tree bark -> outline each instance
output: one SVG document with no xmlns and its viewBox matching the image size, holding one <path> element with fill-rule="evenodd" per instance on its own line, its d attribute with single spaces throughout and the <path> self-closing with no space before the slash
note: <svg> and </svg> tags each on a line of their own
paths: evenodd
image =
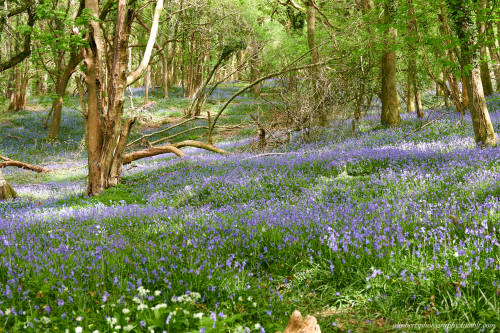
<svg viewBox="0 0 500 333">
<path fill-rule="evenodd" d="M 381 70 L 382 80 L 382 106 L 381 123 L 386 126 L 398 126 L 401 120 L 399 110 L 400 112 L 400 107 L 398 99 L 396 80 L 396 56 L 394 51 L 387 45 L 382 54 Z M 395 29 L 391 28 L 390 27 L 387 38 L 393 40 L 395 36 Z"/>
<path fill-rule="evenodd" d="M 484 17 L 487 5 L 487 0 L 480 0 L 481 19 L 479 23 L 479 32 L 480 54 L 480 74 L 483 87 L 484 91 L 484 95 L 488 96 L 494 93 L 488 62 L 486 40 L 487 42 L 486 25 L 485 19 Z"/>
<path fill-rule="evenodd" d="M 381 70 L 382 82 L 382 89 L 381 93 L 382 99 L 382 104 L 381 123 L 385 126 L 397 126 L 401 122 L 400 111 L 400 107 L 397 90 L 396 73 L 396 55 L 393 49 L 397 33 L 394 27 L 390 26 L 384 36 L 384 48 L 382 52 Z M 386 0 L 384 3 L 384 18 L 385 24 L 390 25 L 393 23 L 394 18 L 393 18 L 395 9 L 393 4 Z"/>
<path fill-rule="evenodd" d="M 455 28 L 456 34 L 461 42 L 461 52 L 460 65 L 463 73 L 466 89 L 467 93 L 476 142 L 480 146 L 492 146 L 496 145 L 496 137 L 492 123 L 488 112 L 479 70 L 477 49 L 476 45 L 477 41 L 476 28 L 477 23 L 472 12 L 473 7 L 469 0 L 448 0 L 448 4 Z M 472 70 L 468 69 L 472 66 Z"/>
</svg>

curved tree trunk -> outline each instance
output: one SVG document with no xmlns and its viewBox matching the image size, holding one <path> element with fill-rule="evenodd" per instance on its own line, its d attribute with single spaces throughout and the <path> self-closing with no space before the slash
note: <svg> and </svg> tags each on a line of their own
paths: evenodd
<svg viewBox="0 0 500 333">
<path fill-rule="evenodd" d="M 57 79 L 56 84 L 56 94 L 57 96 L 54 100 L 52 104 L 52 108 L 50 112 L 52 115 L 52 121 L 51 119 L 48 135 L 48 140 L 54 140 L 58 139 L 62 114 L 63 101 L 69 81 L 78 64 L 82 61 L 83 57 L 80 52 L 71 52 L 69 60 L 65 67 L 60 66 L 58 72 L 60 73 Z"/>
</svg>

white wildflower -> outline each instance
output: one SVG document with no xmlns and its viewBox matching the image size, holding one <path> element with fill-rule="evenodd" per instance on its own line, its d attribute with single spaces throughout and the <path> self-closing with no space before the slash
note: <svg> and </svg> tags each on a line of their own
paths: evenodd
<svg viewBox="0 0 500 333">
<path fill-rule="evenodd" d="M 45 316 L 44 316 L 40 318 L 40 322 L 43 324 L 49 324 L 51 321 L 51 319 Z"/>
<path fill-rule="evenodd" d="M 127 308 L 123 308 L 122 311 L 123 314 L 127 314 L 130 313 L 130 310 Z"/>
<path fill-rule="evenodd" d="M 151 291 L 147 289 L 146 289 L 142 286 L 140 286 L 137 290 L 139 295 L 142 296 L 148 295 L 147 294 Z"/>
<path fill-rule="evenodd" d="M 124 331 L 129 332 L 127 331 L 132 331 L 134 328 L 134 326 L 130 324 L 124 327 Z"/>
<path fill-rule="evenodd" d="M 107 321 L 110 326 L 113 327 L 117 322 L 117 318 L 113 317 L 108 317 L 110 318 L 106 318 Z"/>
<path fill-rule="evenodd" d="M 167 308 L 167 304 L 163 303 L 159 303 L 161 304 L 158 304 L 151 309 L 154 311 L 159 310 L 165 308 Z"/>
<path fill-rule="evenodd" d="M 83 332 L 83 328 L 79 326 L 75 328 L 75 333 L 82 333 Z"/>
<path fill-rule="evenodd" d="M 193 316 L 193 317 L 201 320 L 203 316 L 203 313 L 201 312 L 197 313 L 196 312 Z"/>
<path fill-rule="evenodd" d="M 155 290 L 154 292 L 154 296 L 160 296 L 161 295 L 161 291 L 159 290 Z"/>
<path fill-rule="evenodd" d="M 148 309 L 148 306 L 145 304 L 142 303 L 138 305 L 137 310 L 140 311 L 147 309 Z"/>
</svg>

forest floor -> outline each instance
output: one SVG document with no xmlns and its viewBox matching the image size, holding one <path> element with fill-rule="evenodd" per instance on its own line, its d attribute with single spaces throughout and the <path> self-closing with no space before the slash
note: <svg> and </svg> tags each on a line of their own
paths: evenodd
<svg viewBox="0 0 500 333">
<path fill-rule="evenodd" d="M 21 198 L 0 205 L 0 331 L 56 332 L 82 327 L 84 331 L 185 332 L 274 332 L 284 329 L 293 309 L 317 316 L 322 332 L 341 331 L 477 331 L 496 332 L 500 325 L 500 254 L 499 249 L 500 149 L 476 149 L 470 119 L 440 110 L 426 111 L 435 121 L 420 129 L 423 122 L 405 113 L 400 128 L 389 129 L 378 126 L 378 116 L 367 116 L 357 133 L 350 133 L 350 122 L 335 122 L 328 128 L 314 130 L 308 137 L 295 136 L 286 144 L 268 151 L 276 154 L 264 155 L 253 149 L 255 128 L 247 113 L 265 110 L 266 104 L 256 103 L 247 95 L 238 100 L 223 119 L 222 125 L 241 124 L 241 129 L 219 135 L 216 145 L 234 152 L 229 157 L 190 148 L 183 160 L 167 155 L 139 160 L 126 167 L 123 183 L 94 198 L 85 198 L 86 157 L 83 142 L 83 125 L 76 97 L 66 100 L 60 142 L 46 142 L 42 123 L 46 113 L 34 110 L 0 116 L 0 151 L 2 155 L 52 168 L 52 173 L 35 174 L 15 169 L 4 173 Z M 175 118 L 181 117 L 189 102 L 174 92 L 168 101 L 152 96 L 158 105 L 136 116 L 157 126 L 138 126 L 132 138 L 166 127 Z M 500 95 L 490 97 L 488 106 L 497 134 L 500 130 Z M 229 96 L 233 85 L 223 88 L 213 107 Z M 31 100 L 42 108 L 48 104 L 41 100 Z M 136 96 L 136 107 L 142 100 Z"/>
</svg>

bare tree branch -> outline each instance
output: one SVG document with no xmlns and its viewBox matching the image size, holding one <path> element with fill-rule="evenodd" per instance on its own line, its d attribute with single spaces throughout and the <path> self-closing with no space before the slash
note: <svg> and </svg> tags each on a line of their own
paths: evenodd
<svg viewBox="0 0 500 333">
<path fill-rule="evenodd" d="M 2 156 L 0 156 L 0 160 L 6 161 L 0 163 L 0 168 L 2 168 L 10 166 L 16 167 L 27 170 L 33 171 L 39 173 L 50 172 L 51 170 L 47 168 L 34 165 L 31 164 L 18 161 Z"/>
<path fill-rule="evenodd" d="M 153 21 L 149 38 L 144 54 L 143 58 L 138 68 L 131 73 L 127 76 L 126 85 L 128 86 L 137 81 L 147 67 L 151 58 L 152 50 L 155 44 L 156 38 L 158 32 L 159 20 L 163 7 L 163 0 L 157 0 L 153 18 Z"/>
</svg>

